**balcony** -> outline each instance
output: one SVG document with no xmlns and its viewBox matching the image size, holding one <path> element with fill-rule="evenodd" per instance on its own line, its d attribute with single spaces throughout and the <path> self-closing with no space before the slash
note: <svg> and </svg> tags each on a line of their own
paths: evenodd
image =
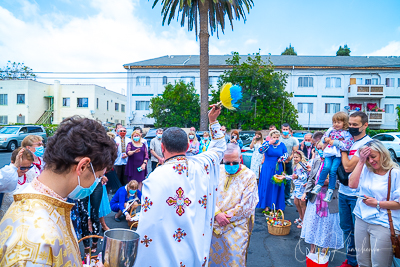
<svg viewBox="0 0 400 267">
<path fill-rule="evenodd" d="M 348 90 L 348 98 L 359 99 L 372 99 L 370 98 L 376 99 L 380 99 L 385 97 L 385 86 L 383 85 L 356 85 L 352 84 L 354 85 L 349 85 Z"/>
<path fill-rule="evenodd" d="M 371 125 L 377 125 L 384 124 L 385 122 L 385 112 L 375 112 L 371 111 L 366 113 L 368 116 L 368 124 Z"/>
</svg>

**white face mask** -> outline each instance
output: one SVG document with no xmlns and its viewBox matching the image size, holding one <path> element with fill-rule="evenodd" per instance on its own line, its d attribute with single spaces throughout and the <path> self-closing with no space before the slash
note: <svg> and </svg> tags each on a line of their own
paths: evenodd
<svg viewBox="0 0 400 267">
<path fill-rule="evenodd" d="M 92 164 L 93 163 L 90 163 L 94 177 L 95 177 L 95 179 L 93 183 L 89 188 L 85 188 L 80 185 L 80 178 L 78 175 L 78 184 L 75 188 L 67 197 L 75 200 L 78 199 L 82 199 L 91 195 L 97 186 L 100 181 L 100 178 L 96 177 Z"/>
</svg>

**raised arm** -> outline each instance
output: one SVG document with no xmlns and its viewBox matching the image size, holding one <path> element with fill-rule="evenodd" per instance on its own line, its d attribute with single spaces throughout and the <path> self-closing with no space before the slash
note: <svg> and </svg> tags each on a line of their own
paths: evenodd
<svg viewBox="0 0 400 267">
<path fill-rule="evenodd" d="M 367 147 L 360 151 L 360 157 L 358 162 L 355 168 L 349 177 L 349 181 L 348 184 L 350 188 L 358 188 L 359 182 L 362 175 L 362 172 L 367 170 L 363 170 L 366 169 L 365 164 L 366 160 L 369 155 L 371 151 L 371 147 Z"/>
</svg>

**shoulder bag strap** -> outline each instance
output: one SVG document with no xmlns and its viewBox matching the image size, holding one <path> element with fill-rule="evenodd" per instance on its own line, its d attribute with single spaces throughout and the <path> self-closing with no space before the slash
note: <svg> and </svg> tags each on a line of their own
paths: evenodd
<svg viewBox="0 0 400 267">
<path fill-rule="evenodd" d="M 390 229 L 391 235 L 394 239 L 395 237 L 395 232 L 394 228 L 393 223 L 391 212 L 391 210 L 389 209 L 387 209 L 388 216 Z M 387 201 L 390 201 L 390 197 L 391 183 L 391 174 L 392 168 L 389 172 L 388 182 L 388 186 Z"/>
</svg>

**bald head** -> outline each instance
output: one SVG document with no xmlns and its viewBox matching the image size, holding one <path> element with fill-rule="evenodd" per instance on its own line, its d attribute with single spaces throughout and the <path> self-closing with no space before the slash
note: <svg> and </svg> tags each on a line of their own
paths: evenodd
<svg viewBox="0 0 400 267">
<path fill-rule="evenodd" d="M 227 143 L 227 148 L 224 153 L 224 161 L 227 162 L 240 162 L 241 151 L 239 146 L 237 144 L 229 143 L 228 145 Z"/>
</svg>

